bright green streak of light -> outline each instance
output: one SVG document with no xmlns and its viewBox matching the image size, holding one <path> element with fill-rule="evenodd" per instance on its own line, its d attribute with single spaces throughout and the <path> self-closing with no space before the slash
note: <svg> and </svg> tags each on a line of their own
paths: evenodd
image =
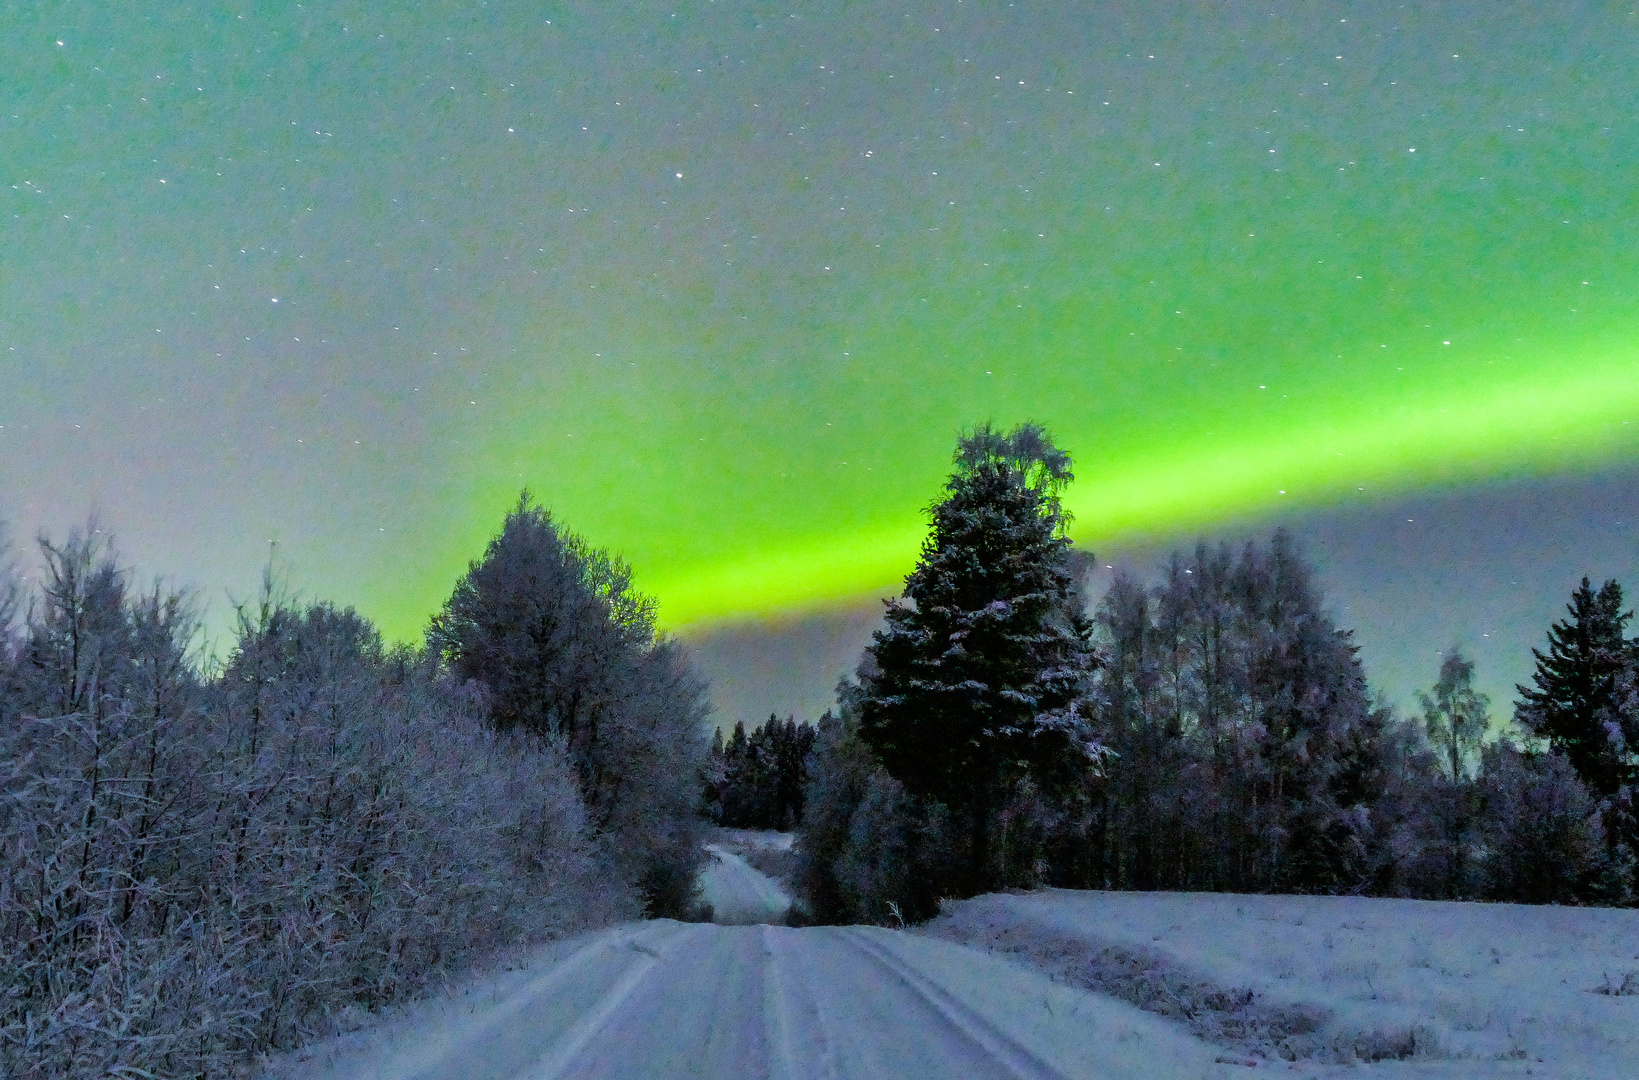
<svg viewBox="0 0 1639 1080">
<path fill-rule="evenodd" d="M 1639 348 L 1625 345 L 1588 358 L 1557 380 L 1524 380 L 1454 399 L 1442 395 L 1349 417 L 1336 417 L 1285 428 L 1184 442 L 1170 453 L 1109 474 L 1085 471 L 1066 499 L 1077 519 L 1071 533 L 1080 544 L 1097 544 L 1209 527 L 1229 520 L 1299 510 L 1387 484 L 1394 489 L 1478 479 L 1515 467 L 1528 472 L 1601 463 L 1633 449 L 1639 408 Z M 908 524 L 874 533 L 755 556 L 732 564 L 650 576 L 650 585 L 663 600 L 668 624 L 679 626 L 731 617 L 772 617 L 855 602 L 865 595 L 893 593 L 914 560 L 924 529 Z"/>
<path fill-rule="evenodd" d="M 1471 346 L 1372 347 L 1387 355 L 1348 379 L 1322 365 L 1287 362 L 1256 376 L 1196 365 L 1179 378 L 1137 380 L 1128 396 L 1107 393 L 1110 381 L 1131 374 L 1120 364 L 1041 365 L 1030 379 L 1064 379 L 1064 392 L 930 394 L 936 403 L 918 423 L 868 422 L 825 399 L 851 388 L 812 387 L 821 403 L 789 416 L 753 398 L 706 392 L 644 403 L 622 395 L 599 430 L 593 408 L 576 414 L 576 452 L 519 452 L 516 433 L 499 433 L 493 456 L 501 465 L 462 498 L 464 530 L 444 532 L 442 554 L 419 562 L 420 575 L 367 602 L 393 634 L 415 636 L 464 563 L 478 552 L 523 483 L 529 483 L 565 523 L 631 559 L 641 588 L 659 597 L 663 624 L 675 629 L 726 620 L 773 618 L 854 604 L 896 592 L 926 533 L 924 509 L 939 493 L 957 430 L 978 420 L 1043 419 L 1075 457 L 1078 479 L 1067 495 L 1076 541 L 1093 547 L 1144 538 L 1183 537 L 1234 521 L 1269 520 L 1330 504 L 1377 499 L 1410 489 L 1586 467 L 1634 457 L 1639 447 L 1639 350 L 1623 338 L 1621 312 L 1576 339 L 1547 332 L 1535 343 L 1483 341 Z M 896 412 L 915 399 L 918 376 L 881 388 Z M 688 426 L 664 419 L 667 399 L 698 410 Z M 683 431 L 732 431 L 737 439 L 704 444 Z"/>
<path fill-rule="evenodd" d="M 453 430 L 446 511 L 405 576 L 369 584 L 363 602 L 393 634 L 414 635 L 525 484 L 590 541 L 625 555 L 671 628 L 855 604 L 895 591 L 915 559 L 959 429 L 1040 420 L 1075 457 L 1078 479 L 1067 496 L 1080 543 L 1169 538 L 1432 485 L 1468 483 L 1639 459 L 1639 233 L 1630 134 L 1612 127 L 1620 65 L 1604 38 L 1583 40 L 1575 86 L 1534 74 L 1561 105 L 1553 123 L 1503 122 L 1524 98 L 1516 57 L 1535 56 L 1539 41 L 1506 41 L 1493 64 L 1380 44 L 1394 81 L 1369 64 L 1345 94 L 1332 84 L 1334 51 L 1310 57 L 1303 85 L 1233 49 L 1219 72 L 1191 66 L 1110 96 L 990 113 L 959 140 L 927 128 L 940 159 L 880 174 L 839 133 L 827 166 L 792 139 L 736 142 L 752 166 L 716 174 L 717 202 L 702 159 L 666 200 L 696 198 L 690 242 L 670 245 L 638 217 L 596 236 L 613 254 L 529 320 L 493 394 L 513 407 L 480 438 Z M 1209 27 L 1176 25 L 1179 57 L 1212 50 Z M 620 167 L 672 176 L 646 143 L 632 143 Z M 996 92 L 982 76 L 953 84 L 975 110 Z M 1112 56 L 1111 79 L 1148 79 Z"/>
</svg>

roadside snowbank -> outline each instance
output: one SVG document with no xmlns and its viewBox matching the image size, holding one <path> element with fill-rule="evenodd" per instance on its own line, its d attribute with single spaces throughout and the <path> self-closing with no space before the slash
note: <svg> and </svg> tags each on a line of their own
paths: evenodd
<svg viewBox="0 0 1639 1080">
<path fill-rule="evenodd" d="M 927 935 L 991 950 L 1079 985 L 1112 994 L 1175 1020 L 1247 1064 L 1302 1061 L 1307 1075 L 1320 1065 L 1380 1060 L 1374 1075 L 1437 1076 L 1543 1075 L 1624 1080 L 1639 1077 L 1639 996 L 1633 990 L 1639 970 L 1639 911 L 1333 897 L 1047 891 L 1020 895 L 989 895 L 945 906 L 942 916 L 921 929 Z"/>
</svg>

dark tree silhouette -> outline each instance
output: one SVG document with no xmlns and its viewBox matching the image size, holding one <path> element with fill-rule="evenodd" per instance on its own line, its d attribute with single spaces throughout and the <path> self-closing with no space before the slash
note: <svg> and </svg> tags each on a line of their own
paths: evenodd
<svg viewBox="0 0 1639 1080">
<path fill-rule="evenodd" d="M 686 915 L 699 856 L 697 830 L 698 781 L 705 764 L 705 686 L 674 640 L 656 637 L 653 601 L 632 589 L 628 565 L 563 529 L 525 491 L 480 560 L 473 562 L 429 630 L 428 642 L 458 676 L 482 685 L 489 715 L 500 730 L 520 729 L 562 741 L 576 769 L 589 817 L 617 862 L 629 870 L 649 898 L 650 914 Z"/>
<path fill-rule="evenodd" d="M 1612 579 L 1595 592 L 1585 576 L 1567 606 L 1569 617 L 1549 627 L 1547 653 L 1535 649 L 1534 687 L 1517 686 L 1520 697 L 1515 716 L 1520 725 L 1564 755 L 1582 780 L 1597 797 L 1609 797 L 1639 779 L 1629 747 L 1639 747 L 1639 719 L 1623 691 L 1624 673 L 1634 666 L 1633 651 L 1622 632 L 1633 612 L 1624 612 L 1621 586 Z"/>
<path fill-rule="evenodd" d="M 800 824 L 803 812 L 803 791 L 815 738 L 815 727 L 789 718 L 782 723 L 772 714 L 767 722 L 747 733 L 743 722 L 736 723 L 731 736 L 725 743 L 719 730 L 714 735 L 704 796 L 706 815 L 723 827 L 790 831 Z"/>
<path fill-rule="evenodd" d="M 1072 478 L 1069 456 L 1055 447 L 1040 426 L 1026 424 L 1006 436 L 985 425 L 960 440 L 944 498 L 932 508 L 932 530 L 901 598 L 888 603 L 885 629 L 877 632 L 868 651 L 874 672 L 861 685 L 859 736 L 911 795 L 948 807 L 961 826 L 966 865 L 958 888 L 975 893 L 1002 883 L 1006 854 L 993 858 L 991 835 L 1005 806 L 1029 787 L 1050 793 L 1071 789 L 1101 759 L 1102 749 L 1089 737 L 1083 694 L 1092 665 L 1090 629 L 1058 494 Z"/>
</svg>

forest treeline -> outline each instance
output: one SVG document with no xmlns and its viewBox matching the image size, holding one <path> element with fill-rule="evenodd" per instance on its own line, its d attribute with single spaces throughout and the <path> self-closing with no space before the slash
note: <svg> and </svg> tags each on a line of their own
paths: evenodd
<svg viewBox="0 0 1639 1080">
<path fill-rule="evenodd" d="M 1240 550 L 1204 545 L 1174 556 L 1157 583 L 1121 574 L 1095 606 L 1083 592 L 1085 558 L 1068 542 L 1059 494 L 1072 479 L 1070 460 L 1037 425 L 1005 434 L 984 427 L 963 438 L 919 562 L 839 697 L 840 709 L 819 721 L 798 837 L 803 900 L 817 920 L 894 922 L 933 915 L 941 898 L 1044 885 L 1087 888 L 1331 893 L 1549 903 L 1632 904 L 1639 889 L 1639 642 L 1627 639 L 1621 587 L 1583 582 L 1537 658 L 1536 671 L 1499 738 L 1483 741 L 1493 719 L 1461 651 L 1449 649 L 1419 715 L 1403 716 L 1373 701 L 1350 634 L 1333 624 L 1310 566 L 1286 532 Z"/>
<path fill-rule="evenodd" d="M 729 739 L 724 741 L 720 727 L 713 732 L 700 810 L 711 822 L 722 827 L 787 831 L 793 830 L 802 817 L 808 763 L 813 752 L 816 730 L 812 724 L 798 722 L 792 717 L 782 722 L 774 715 L 747 734 L 743 722 L 737 722 Z"/>
<path fill-rule="evenodd" d="M 357 612 L 282 594 L 270 570 L 259 596 L 241 604 L 226 657 L 200 655 L 197 610 L 185 592 L 135 585 L 97 529 L 42 542 L 32 586 L 0 561 L 0 1075 L 224 1077 L 256 1058 L 355 1023 L 368 1010 L 412 996 L 518 944 L 641 915 L 692 917 L 705 827 L 795 829 L 798 908 L 811 921 L 900 923 L 934 915 L 941 899 L 1029 886 L 1301 892 L 1557 903 L 1632 904 L 1639 890 L 1639 652 L 1619 585 L 1581 583 L 1505 723 L 1498 722 L 1459 649 L 1449 649 L 1416 716 L 1374 702 L 1349 632 L 1334 625 L 1310 566 L 1287 533 L 1239 549 L 1201 544 L 1147 583 L 1123 573 L 1095 604 L 1060 500 L 1073 464 L 1038 425 L 1004 432 L 983 426 L 962 437 L 917 564 L 830 711 L 815 724 L 778 719 L 707 742 L 705 685 L 618 557 L 588 546 L 525 494 L 414 646 L 392 646 Z"/>
<path fill-rule="evenodd" d="M 420 647 L 386 647 L 375 627 L 352 610 L 282 597 L 270 576 L 258 598 L 239 607 L 232 651 L 218 664 L 197 655 L 196 614 L 185 593 L 135 588 L 95 529 L 43 546 L 39 585 L 25 596 L 16 575 L 0 576 L 0 1076 L 227 1076 L 253 1059 L 353 1023 L 364 1011 L 411 996 L 517 944 L 630 917 L 687 914 L 699 859 L 698 784 L 706 750 L 704 685 L 673 642 L 655 634 L 652 603 L 632 590 L 626 565 L 566 532 L 526 496 L 458 585 Z"/>
</svg>

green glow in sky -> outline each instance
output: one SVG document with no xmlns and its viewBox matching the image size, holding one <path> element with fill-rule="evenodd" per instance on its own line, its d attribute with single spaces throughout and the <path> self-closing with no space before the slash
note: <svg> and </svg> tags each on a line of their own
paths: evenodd
<svg viewBox="0 0 1639 1080">
<path fill-rule="evenodd" d="M 672 628 L 845 605 L 893 591 L 913 561 L 959 429 L 1042 420 L 1076 459 L 1075 537 L 1094 546 L 1406 492 L 1639 460 L 1639 190 L 1631 73 L 1639 68 L 1639 17 L 1609 5 L 1414 5 L 1282 2 L 1269 5 L 904 4 L 350 5 L 97 16 L 65 3 L 2 16 L 9 238 L 0 266 L 0 445 L 17 465 L 17 518 L 55 521 L 94 502 L 204 579 L 236 580 L 275 536 L 300 587 L 361 606 L 393 636 L 414 637 L 525 485 L 573 528 L 628 557 Z"/>
</svg>

